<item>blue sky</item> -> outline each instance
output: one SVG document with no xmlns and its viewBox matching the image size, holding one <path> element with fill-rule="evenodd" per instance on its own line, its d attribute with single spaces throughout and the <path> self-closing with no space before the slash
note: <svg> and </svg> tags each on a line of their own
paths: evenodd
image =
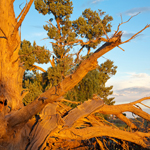
<svg viewBox="0 0 150 150">
<path fill-rule="evenodd" d="M 121 45 L 121 47 L 126 51 L 124 52 L 118 48 L 113 49 L 112 51 L 103 56 L 108 59 L 112 60 L 117 67 L 118 65 L 117 74 L 108 81 L 107 85 L 114 85 L 114 93 L 115 99 L 117 103 L 124 103 L 139 99 L 146 96 L 150 96 L 150 57 L 150 27 L 143 32 L 139 36 L 128 43 Z M 75 19 L 80 16 L 84 9 L 89 8 L 96 10 L 100 9 L 113 17 L 112 26 L 112 32 L 110 36 L 113 34 L 114 30 L 116 30 L 119 23 L 121 23 L 121 19 L 120 14 L 122 14 L 123 21 L 127 21 L 131 16 L 137 14 L 135 13 L 142 12 L 137 16 L 132 18 L 129 23 L 123 24 L 120 28 L 124 33 L 121 41 L 123 41 L 129 38 L 134 34 L 143 28 L 148 24 L 150 24 L 150 0 L 73 0 L 74 12 L 71 19 Z M 24 39 L 28 40 L 32 42 L 35 40 L 37 44 L 42 46 L 45 45 L 51 51 L 51 45 L 49 40 L 41 40 L 47 37 L 47 34 L 43 27 L 49 19 L 51 17 L 47 15 L 45 16 L 38 13 L 34 8 L 34 4 L 33 4 L 23 23 L 21 27 L 21 36 L 22 40 Z M 14 4 L 16 16 L 20 11 L 19 6 L 23 1 L 25 4 L 25 0 L 16 0 Z M 105 61 L 104 57 L 99 59 L 99 64 Z M 44 69 L 49 66 L 44 65 Z M 23 3 L 21 7 L 22 9 L 24 4 Z M 145 103 L 150 103 L 149 101 Z"/>
</svg>

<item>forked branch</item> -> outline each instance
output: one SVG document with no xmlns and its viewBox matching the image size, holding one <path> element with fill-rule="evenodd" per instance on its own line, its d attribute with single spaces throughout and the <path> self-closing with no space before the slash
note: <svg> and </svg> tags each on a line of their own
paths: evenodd
<svg viewBox="0 0 150 150">
<path fill-rule="evenodd" d="M 120 23 L 117 28 L 117 32 L 116 30 L 114 35 L 116 35 L 117 34 L 119 30 L 121 25 L 126 23 L 130 21 L 133 17 L 137 16 L 140 12 L 130 17 L 127 21 L 123 22 Z M 122 14 L 121 16 L 121 22 L 122 20 Z"/>
<path fill-rule="evenodd" d="M 23 9 L 22 9 L 20 13 L 16 19 L 18 20 L 23 13 L 27 6 L 27 2 L 26 4 Z M 23 4 L 22 2 L 21 6 Z"/>
<path fill-rule="evenodd" d="M 23 12 L 21 12 L 21 16 L 20 19 L 15 26 L 12 34 L 14 37 L 17 33 L 18 29 L 22 23 L 31 6 L 34 0 L 30 0 L 28 4 L 27 3 L 27 7 L 26 5 L 25 8 Z"/>
</svg>

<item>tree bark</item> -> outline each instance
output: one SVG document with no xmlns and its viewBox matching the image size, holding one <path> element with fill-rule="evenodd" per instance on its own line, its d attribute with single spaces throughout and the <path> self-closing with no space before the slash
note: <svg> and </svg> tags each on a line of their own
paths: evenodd
<svg viewBox="0 0 150 150">
<path fill-rule="evenodd" d="M 16 35 L 12 40 L 12 37 L 11 37 L 15 26 L 17 23 L 14 12 L 13 7 L 13 1 L 9 0 L 6 2 L 5 0 L 1 0 L 0 3 L 0 43 L 1 47 L 0 52 L 0 95 L 4 97 L 4 99 L 7 99 L 9 108 L 12 110 L 14 109 L 18 109 L 22 107 L 22 99 L 21 95 L 22 87 L 22 79 L 24 70 L 23 68 L 19 66 L 19 61 L 17 61 L 18 56 L 18 52 L 20 48 L 20 38 L 18 32 Z"/>
<path fill-rule="evenodd" d="M 22 23 L 34 0 L 30 0 L 23 10 L 18 18 L 16 20 L 13 6 L 14 0 L 0 0 L 0 47 L 1 45 L 0 54 L 0 100 L 2 105 L 0 107 L 0 149 L 9 150 L 22 150 L 29 149 L 33 150 L 38 149 L 44 149 L 46 141 L 49 136 L 54 136 L 57 138 L 81 139 L 85 139 L 100 136 L 110 136 L 112 137 L 130 141 L 138 144 L 144 147 L 148 147 L 147 141 L 145 139 L 146 137 L 150 137 L 150 134 L 148 133 L 137 132 L 131 133 L 103 125 L 101 122 L 98 126 L 86 127 L 82 129 L 75 129 L 75 123 L 81 119 L 97 111 L 104 114 L 113 114 L 117 115 L 120 119 L 127 123 L 133 130 L 138 128 L 133 124 L 131 124 L 129 120 L 120 113 L 126 111 L 130 111 L 150 121 L 150 115 L 133 106 L 135 103 L 125 105 L 111 106 L 104 105 L 103 101 L 98 98 L 94 98 L 82 104 L 75 109 L 67 112 L 68 114 L 64 113 L 63 118 L 59 113 L 58 115 L 57 106 L 58 102 L 61 101 L 60 97 L 64 95 L 68 91 L 81 81 L 84 76 L 90 71 L 97 67 L 97 59 L 114 48 L 122 44 L 121 40 L 122 32 L 116 32 L 113 37 L 109 39 L 105 39 L 106 43 L 99 48 L 87 59 L 81 62 L 81 63 L 74 73 L 63 80 L 58 85 L 53 87 L 49 89 L 43 93 L 34 101 L 30 104 L 24 107 L 22 103 L 22 99 L 24 95 L 22 92 L 22 81 L 24 70 L 20 63 L 18 52 L 19 52 L 21 39 L 20 38 L 18 29 Z M 43 110 L 39 118 L 34 117 L 37 113 L 41 112 L 42 108 Z M 8 102 L 7 106 L 4 106 L 4 102 L 7 100 Z"/>
</svg>

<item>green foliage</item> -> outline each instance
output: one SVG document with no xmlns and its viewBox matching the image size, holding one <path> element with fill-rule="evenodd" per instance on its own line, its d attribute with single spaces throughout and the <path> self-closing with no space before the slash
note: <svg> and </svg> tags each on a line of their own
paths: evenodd
<svg viewBox="0 0 150 150">
<path fill-rule="evenodd" d="M 103 98 L 104 102 L 109 105 L 113 105 L 115 102 L 112 100 L 115 98 L 109 98 L 107 97 L 113 93 L 114 92 L 110 90 L 112 90 L 113 86 L 107 87 L 105 85 L 108 80 L 113 75 L 115 75 L 117 67 L 113 65 L 113 61 L 107 60 L 107 61 L 103 63 L 96 69 L 89 72 L 74 88 L 66 93 L 66 97 L 64 98 L 69 99 L 75 101 L 80 101 L 84 102 L 84 101 L 89 99 L 93 97 L 93 94 L 97 94 L 98 95 L 102 98 Z M 74 104 L 73 106 L 75 106 Z"/>
<path fill-rule="evenodd" d="M 73 47 L 77 46 L 84 47 L 84 49 L 95 49 L 100 43 L 99 37 L 104 36 L 104 30 L 109 33 L 111 30 L 111 22 L 113 18 L 100 10 L 97 12 L 90 9 L 85 9 L 80 17 L 75 20 L 70 20 L 70 17 L 73 11 L 72 1 L 68 0 L 35 0 L 34 2 L 36 10 L 44 15 L 50 14 L 50 18 L 47 25 L 43 26 L 46 31 L 49 38 L 52 42 L 53 53 L 53 57 L 54 65 L 48 68 L 47 72 L 42 74 L 37 74 L 35 71 L 33 77 L 28 81 L 24 81 L 24 88 L 28 88 L 31 92 L 26 96 L 24 100 L 26 103 L 32 101 L 39 93 L 53 86 L 55 86 L 64 79 L 66 75 L 70 75 L 78 66 L 82 60 L 86 59 L 90 55 L 87 55 L 77 62 L 73 62 L 75 58 L 73 52 Z M 112 94 L 112 86 L 106 88 L 105 84 L 112 75 L 115 75 L 117 67 L 113 65 L 112 61 L 109 60 L 102 64 L 96 69 L 88 73 L 79 84 L 75 86 L 72 90 L 66 93 L 65 98 L 76 101 L 84 101 L 90 98 L 95 94 L 99 95 L 100 97 L 104 99 L 105 103 L 110 105 L 114 103 L 113 98 L 108 98 L 108 96 Z M 48 51 L 43 47 L 39 47 L 34 43 L 32 47 L 30 42 L 24 40 L 21 45 L 20 55 L 21 60 L 24 64 L 25 69 L 30 70 L 35 62 L 38 63 L 46 63 L 50 60 L 50 55 Z M 83 43 L 89 41 L 97 39 L 97 42 L 89 42 L 88 46 Z M 33 93 L 35 89 L 35 94 Z M 31 100 L 29 99 L 31 95 Z"/>
<path fill-rule="evenodd" d="M 48 50 L 47 50 L 43 47 L 37 46 L 35 42 L 33 43 L 33 47 L 29 41 L 23 40 L 21 43 L 20 51 L 19 52 L 21 63 L 23 63 L 23 65 L 25 69 L 26 70 L 30 70 L 32 67 L 34 63 L 42 64 L 44 63 L 48 63 L 49 61 L 50 54 Z"/>
<path fill-rule="evenodd" d="M 34 100 L 43 92 L 42 89 L 43 89 L 41 84 L 39 83 L 41 82 L 35 81 L 33 83 L 28 80 L 26 82 L 25 80 L 25 85 L 27 90 L 28 88 L 29 92 L 24 98 L 23 101 L 24 105 L 26 105 L 30 103 Z"/>
<path fill-rule="evenodd" d="M 73 3 L 69 1 L 71 0 L 36 0 L 34 1 L 35 7 L 35 9 L 39 11 L 39 13 L 42 13 L 44 15 L 49 14 L 53 13 L 52 14 L 58 18 L 58 17 L 61 18 L 66 17 L 71 14 L 73 9 L 72 4 Z"/>
<path fill-rule="evenodd" d="M 71 64 L 73 60 L 73 58 L 71 56 L 67 57 L 68 56 L 64 57 L 63 59 L 57 60 L 57 65 L 56 63 L 55 67 L 52 67 L 48 68 L 47 72 L 48 76 L 49 84 L 50 82 L 51 86 L 55 86 L 56 85 L 61 81 L 63 80 L 65 76 L 70 74 L 72 70 L 71 68 L 74 66 Z"/>
<path fill-rule="evenodd" d="M 111 26 L 110 21 L 114 20 L 113 19 L 112 16 L 107 15 L 103 17 L 103 15 L 106 13 L 99 10 L 99 13 L 90 9 L 85 9 L 81 16 L 77 19 L 78 20 L 73 21 L 73 27 L 75 28 L 76 32 L 76 34 L 81 36 L 81 38 L 86 38 L 88 40 L 92 40 L 100 37 L 105 34 L 104 33 L 103 28 L 104 28 L 106 32 L 110 32 L 111 30 Z M 91 47 L 95 49 L 98 44 L 100 44 L 101 41 L 99 40 L 95 43 L 91 43 L 86 47 Z"/>
</svg>

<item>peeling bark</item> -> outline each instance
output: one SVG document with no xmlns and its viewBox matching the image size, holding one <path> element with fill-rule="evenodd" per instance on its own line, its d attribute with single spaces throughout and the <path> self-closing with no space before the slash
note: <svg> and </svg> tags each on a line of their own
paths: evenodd
<svg viewBox="0 0 150 150">
<path fill-rule="evenodd" d="M 19 52 L 21 39 L 19 35 L 18 30 L 30 8 L 34 0 L 30 0 L 26 5 L 20 14 L 16 19 L 15 16 L 13 5 L 14 0 L 0 0 L 0 47 L 1 45 L 0 54 L 0 99 L 1 103 L 0 110 L 0 149 L 5 150 L 23 150 L 28 149 L 32 150 L 45 148 L 48 138 L 53 137 L 64 139 L 76 139 L 82 140 L 95 137 L 108 136 L 135 143 L 144 147 L 149 147 L 148 138 L 150 138 L 150 132 L 145 133 L 138 131 L 132 133 L 132 132 L 123 131 L 105 123 L 99 118 L 99 120 L 94 120 L 100 123 L 94 123 L 91 120 L 91 127 L 85 126 L 86 117 L 96 112 L 99 112 L 105 114 L 114 114 L 132 128 L 138 130 L 137 126 L 131 123 L 129 119 L 122 115 L 123 112 L 129 111 L 134 113 L 149 121 L 150 121 L 150 115 L 135 106 L 136 103 L 141 103 L 141 101 L 150 99 L 150 97 L 144 98 L 138 101 L 127 104 L 112 106 L 105 105 L 101 99 L 97 97 L 93 97 L 93 99 L 83 103 L 73 110 L 69 108 L 63 110 L 63 105 L 59 104 L 63 95 L 81 81 L 86 74 L 97 67 L 97 59 L 114 48 L 130 40 L 136 36 L 134 36 L 125 42 L 121 42 L 122 32 L 118 29 L 112 37 L 107 39 L 100 37 L 99 39 L 106 42 L 102 46 L 95 51 L 90 57 L 83 61 L 81 63 L 74 73 L 67 77 L 56 86 L 49 89 L 43 93 L 32 103 L 24 107 L 22 103 L 22 98 L 25 96 L 22 93 L 22 81 L 24 70 L 20 63 L 18 52 Z M 76 122 L 81 121 L 80 125 L 84 125 L 84 128 L 77 129 Z M 150 27 L 150 25 L 148 25 L 143 29 L 134 35 L 137 35 L 147 28 Z M 39 119 L 34 118 L 34 115 L 41 112 Z M 7 106 L 3 105 L 5 100 L 9 101 Z M 62 106 L 58 108 L 58 104 Z M 88 121 L 90 124 L 90 116 Z"/>
</svg>

